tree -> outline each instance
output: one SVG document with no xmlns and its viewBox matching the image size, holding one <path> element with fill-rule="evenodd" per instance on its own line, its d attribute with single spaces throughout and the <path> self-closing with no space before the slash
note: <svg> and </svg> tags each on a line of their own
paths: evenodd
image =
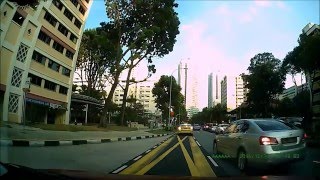
<svg viewBox="0 0 320 180">
<path fill-rule="evenodd" d="M 282 93 L 284 86 L 285 74 L 281 68 L 281 64 L 280 60 L 275 58 L 271 53 L 259 53 L 253 57 L 250 61 L 250 66 L 248 67 L 249 73 L 248 75 L 243 75 L 244 80 L 246 83 L 245 87 L 249 89 L 249 91 L 247 95 L 247 99 L 248 103 L 253 105 L 253 107 L 257 113 L 264 117 L 268 116 L 271 100 L 274 99 L 277 94 Z"/>
<path fill-rule="evenodd" d="M 105 83 L 105 75 L 108 71 L 108 70 L 112 65 L 115 55 L 115 50 L 111 42 L 105 37 L 102 32 L 95 29 L 89 29 L 84 32 L 79 50 L 78 58 L 76 64 L 76 69 L 75 73 L 80 77 L 83 88 L 86 81 L 86 91 L 87 91 L 86 95 L 92 96 L 92 94 L 96 89 L 103 90 Z"/>
<path fill-rule="evenodd" d="M 298 46 L 296 47 L 286 55 L 285 59 L 289 65 L 294 67 L 294 68 L 304 72 L 305 75 L 308 83 L 308 86 L 310 99 L 309 103 L 310 111 L 312 106 L 313 100 L 313 88 L 315 84 L 315 82 L 316 72 L 320 71 L 320 59 L 319 61 L 320 53 L 320 34 L 319 30 L 315 30 L 313 34 L 308 36 L 304 33 L 300 34 L 298 41 Z M 315 126 L 317 125 L 313 124 L 313 131 L 315 131 Z"/>
<path fill-rule="evenodd" d="M 123 99 L 122 110 L 121 124 L 123 124 L 124 113 L 128 91 L 130 83 L 135 83 L 144 81 L 154 73 L 155 73 L 155 67 L 152 63 L 154 57 L 162 57 L 172 51 L 176 41 L 176 37 L 179 32 L 178 27 L 180 23 L 177 14 L 174 10 L 178 5 L 173 0 L 155 1 L 131 0 L 106 0 L 106 7 L 107 15 L 110 21 L 106 23 L 101 23 L 101 30 L 105 32 L 108 37 L 113 41 L 117 53 L 111 73 L 113 77 L 112 87 L 106 100 L 104 111 L 104 115 L 107 111 L 108 103 L 110 103 L 115 90 L 119 82 L 119 76 L 124 69 L 128 69 Z M 149 74 L 147 77 L 139 81 L 131 79 L 131 75 L 132 69 L 136 67 L 143 60 L 147 61 Z"/>
<path fill-rule="evenodd" d="M 168 120 L 166 117 L 168 116 L 170 92 L 170 86 L 171 76 L 168 76 L 164 75 L 162 76 L 161 76 L 158 82 L 156 82 L 152 90 L 152 92 L 155 98 L 156 107 L 161 110 L 162 114 L 162 115 L 166 120 L 166 124 L 168 127 Z M 176 114 L 180 111 L 181 118 L 185 118 L 186 116 L 186 111 L 184 107 L 184 97 L 181 93 L 181 88 L 177 83 L 174 77 L 172 77 L 171 99 L 171 105 L 173 106 L 173 110 Z"/>
</svg>

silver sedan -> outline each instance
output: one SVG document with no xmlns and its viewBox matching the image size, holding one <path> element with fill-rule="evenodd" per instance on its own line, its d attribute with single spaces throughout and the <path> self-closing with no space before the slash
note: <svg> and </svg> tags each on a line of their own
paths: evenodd
<svg viewBox="0 0 320 180">
<path fill-rule="evenodd" d="M 305 156 L 305 135 L 302 129 L 297 128 L 294 126 L 289 126 L 282 122 L 272 119 L 245 119 L 241 120 L 238 120 L 231 123 L 223 134 L 215 135 L 213 142 L 213 150 L 215 158 L 236 158 L 238 168 L 243 172 L 248 166 L 261 167 L 268 167 L 268 165 L 276 165 L 289 162 L 302 160 Z M 219 151 L 223 154 L 218 154 Z"/>
</svg>

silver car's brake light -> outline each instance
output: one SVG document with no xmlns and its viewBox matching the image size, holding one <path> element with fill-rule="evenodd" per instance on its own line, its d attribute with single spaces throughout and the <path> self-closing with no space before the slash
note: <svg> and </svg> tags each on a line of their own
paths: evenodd
<svg viewBox="0 0 320 180">
<path fill-rule="evenodd" d="M 262 136 L 259 138 L 260 144 L 261 145 L 274 145 L 278 144 L 278 142 L 276 138 L 270 137 Z"/>
</svg>

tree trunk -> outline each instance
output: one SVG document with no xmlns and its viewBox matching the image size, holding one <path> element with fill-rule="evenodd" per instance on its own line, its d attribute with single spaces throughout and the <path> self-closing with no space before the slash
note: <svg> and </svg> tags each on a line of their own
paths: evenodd
<svg viewBox="0 0 320 180">
<path fill-rule="evenodd" d="M 108 111 L 110 103 L 111 105 L 113 95 L 117 86 L 118 86 L 119 78 L 121 71 L 117 71 L 116 74 L 114 84 L 112 84 L 112 86 L 107 98 L 105 100 L 105 104 L 104 106 L 102 115 L 100 121 L 100 126 L 105 127 L 106 125 L 106 118 Z"/>
<path fill-rule="evenodd" d="M 126 79 L 126 83 L 124 91 L 123 100 L 121 110 L 122 110 L 121 115 L 121 125 L 123 125 L 124 117 L 125 113 L 126 103 L 128 93 L 130 81 L 130 78 L 133 67 L 132 68 L 133 62 L 133 61 L 132 59 L 130 66 L 128 70 L 127 78 Z"/>
</svg>

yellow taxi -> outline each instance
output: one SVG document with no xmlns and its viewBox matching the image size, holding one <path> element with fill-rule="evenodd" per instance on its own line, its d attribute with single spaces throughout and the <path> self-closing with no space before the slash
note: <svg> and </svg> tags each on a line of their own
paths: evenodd
<svg viewBox="0 0 320 180">
<path fill-rule="evenodd" d="M 193 126 L 191 124 L 185 123 L 183 123 L 179 125 L 177 129 L 177 134 L 189 134 L 193 135 Z"/>
</svg>

